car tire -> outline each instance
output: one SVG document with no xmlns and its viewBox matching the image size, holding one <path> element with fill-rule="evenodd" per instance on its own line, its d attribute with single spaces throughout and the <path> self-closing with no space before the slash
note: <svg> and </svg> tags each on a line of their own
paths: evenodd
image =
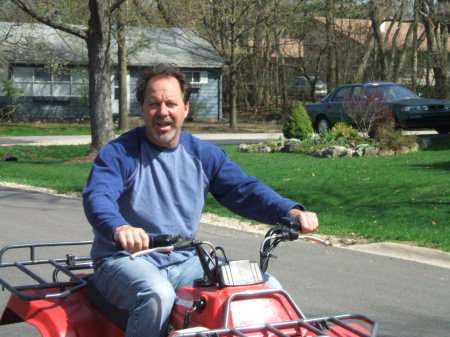
<svg viewBox="0 0 450 337">
<path fill-rule="evenodd" d="M 438 133 L 439 134 L 446 134 L 450 133 L 450 127 L 436 127 L 435 129 Z"/>
<path fill-rule="evenodd" d="M 320 134 L 322 134 L 330 130 L 332 126 L 330 122 L 327 117 L 323 116 L 319 116 L 315 123 L 315 130 Z"/>
</svg>

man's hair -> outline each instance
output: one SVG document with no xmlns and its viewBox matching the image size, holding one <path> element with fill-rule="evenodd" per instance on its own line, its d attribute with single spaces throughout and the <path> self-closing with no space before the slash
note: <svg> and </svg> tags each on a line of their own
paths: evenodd
<svg viewBox="0 0 450 337">
<path fill-rule="evenodd" d="M 136 84 L 136 96 L 139 103 L 142 107 L 145 97 L 145 92 L 146 86 L 149 80 L 156 77 L 160 77 L 164 78 L 169 77 L 173 77 L 178 80 L 182 92 L 182 96 L 184 103 L 189 102 L 191 91 L 191 86 L 189 81 L 184 73 L 174 64 L 161 63 L 148 68 L 142 70 L 139 74 Z"/>
</svg>

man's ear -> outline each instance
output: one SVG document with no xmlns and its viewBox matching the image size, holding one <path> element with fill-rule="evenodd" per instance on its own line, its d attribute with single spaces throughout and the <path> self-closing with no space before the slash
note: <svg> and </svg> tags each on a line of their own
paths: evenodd
<svg viewBox="0 0 450 337">
<path fill-rule="evenodd" d="M 186 119 L 189 113 L 190 102 L 188 102 L 185 104 L 185 108 L 184 119 Z"/>
</svg>

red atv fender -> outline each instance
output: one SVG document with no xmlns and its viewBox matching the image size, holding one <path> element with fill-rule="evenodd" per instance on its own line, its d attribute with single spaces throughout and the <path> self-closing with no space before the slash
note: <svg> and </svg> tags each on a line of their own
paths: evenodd
<svg viewBox="0 0 450 337">
<path fill-rule="evenodd" d="M 0 321 L 0 325 L 26 322 L 36 327 L 43 337 L 67 336 L 80 337 L 96 337 L 100 336 L 117 337 L 122 337 L 125 335 L 124 331 L 111 322 L 101 313 L 94 307 L 90 303 L 87 297 L 87 290 L 83 289 L 65 298 L 52 298 L 29 301 L 20 299 L 14 295 L 11 295 Z M 32 296 L 39 296 L 43 294 L 48 294 L 49 290 L 29 290 L 23 293 Z"/>
<path fill-rule="evenodd" d="M 49 258 L 42 258 L 43 253 L 55 247 L 68 247 L 72 250 L 79 246 L 91 246 L 93 241 L 78 241 L 74 242 L 38 243 L 11 245 L 4 247 L 0 252 L 0 271 L 7 269 L 22 273 L 31 279 L 32 284 L 18 286 L 11 284 L 19 281 L 19 274 L 13 273 L 8 280 L 0 277 L 0 284 L 12 293 L 0 319 L 0 325 L 26 322 L 36 327 L 43 337 L 69 336 L 74 337 L 96 337 L 100 336 L 121 337 L 125 335 L 124 331 L 111 322 L 91 304 L 88 298 L 86 286 L 88 277 L 92 275 L 92 262 L 90 257 L 67 254 L 63 257 Z M 28 251 L 29 258 L 26 260 L 9 262 L 5 261 L 5 256 L 9 253 L 14 257 Z M 88 270 L 90 274 L 74 274 L 75 270 Z M 52 280 L 48 281 L 49 270 L 53 270 Z M 59 276 L 68 280 L 64 281 L 59 280 Z M 32 266 L 40 268 L 31 269 Z"/>
</svg>

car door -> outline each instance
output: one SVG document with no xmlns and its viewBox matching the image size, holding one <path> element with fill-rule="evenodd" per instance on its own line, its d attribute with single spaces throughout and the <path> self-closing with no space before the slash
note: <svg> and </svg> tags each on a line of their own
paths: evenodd
<svg viewBox="0 0 450 337">
<path fill-rule="evenodd" d="M 343 112 L 343 107 L 344 103 L 348 102 L 352 96 L 352 92 L 353 88 L 352 86 L 345 86 L 337 89 L 334 95 L 331 97 L 327 106 L 327 116 L 332 125 L 333 124 L 346 120 L 346 116 Z"/>
</svg>

